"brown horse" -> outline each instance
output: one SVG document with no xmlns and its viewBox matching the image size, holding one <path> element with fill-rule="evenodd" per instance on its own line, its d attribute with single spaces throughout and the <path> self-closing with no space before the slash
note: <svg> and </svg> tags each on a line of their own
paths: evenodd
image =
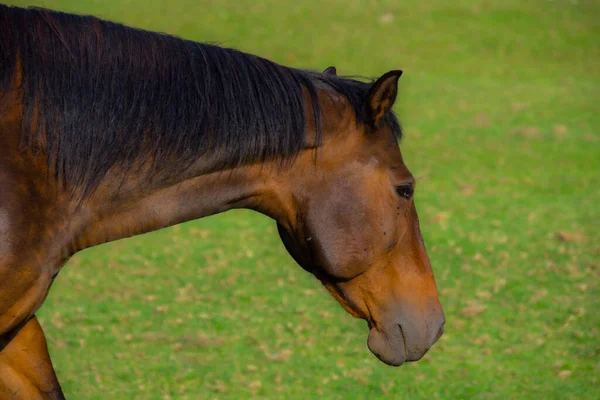
<svg viewBox="0 0 600 400">
<path fill-rule="evenodd" d="M 41 10 L 0 7 L 0 262 L 0 399 L 64 398 L 51 364 L 44 335 L 35 315 L 60 269 L 74 253 L 94 245 L 147 232 L 235 208 L 250 208 L 275 219 L 283 242 L 297 263 L 316 276 L 349 313 L 369 322 L 368 348 L 382 361 L 393 366 L 420 359 L 443 332 L 444 317 L 413 201 L 415 183 L 399 152 L 400 127 L 392 111 L 401 71 L 390 71 L 370 84 L 337 76 L 334 67 L 320 73 L 288 68 L 249 54 L 122 26 L 93 18 Z"/>
</svg>

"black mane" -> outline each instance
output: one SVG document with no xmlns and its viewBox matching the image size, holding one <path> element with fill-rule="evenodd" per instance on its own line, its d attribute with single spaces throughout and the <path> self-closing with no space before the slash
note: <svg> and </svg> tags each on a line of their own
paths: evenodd
<svg viewBox="0 0 600 400">
<path fill-rule="evenodd" d="M 118 163 L 128 166 L 145 153 L 158 171 L 184 167 L 208 152 L 214 156 L 220 169 L 268 159 L 288 158 L 302 149 L 305 142 L 306 113 L 304 91 L 310 96 L 318 139 L 321 125 L 317 88 L 324 85 L 347 97 L 354 109 L 359 122 L 365 123 L 364 99 L 370 84 L 320 73 L 288 68 L 262 58 L 231 49 L 184 40 L 167 35 L 140 30 L 88 16 L 81 16 L 40 9 L 24 9 L 0 5 L 0 93 L 6 93 L 20 67 L 24 111 L 22 129 L 24 148 L 43 138 L 51 167 L 63 182 L 88 194 L 96 188 L 111 167 Z M 393 113 L 385 117 L 399 137 L 400 129 Z"/>
</svg>

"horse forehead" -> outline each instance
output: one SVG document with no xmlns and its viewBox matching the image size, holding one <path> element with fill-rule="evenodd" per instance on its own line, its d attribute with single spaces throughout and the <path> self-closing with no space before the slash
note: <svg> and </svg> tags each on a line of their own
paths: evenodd
<svg viewBox="0 0 600 400">
<path fill-rule="evenodd" d="M 411 174 L 404 162 L 397 143 L 384 140 L 371 140 L 367 136 L 373 134 L 360 132 L 354 135 L 350 135 L 328 143 L 322 148 L 317 150 L 316 156 L 318 161 L 317 166 L 324 171 L 328 171 L 332 178 L 336 175 L 334 171 L 347 171 L 343 173 L 344 179 L 349 179 L 353 176 L 357 177 L 362 176 L 366 173 L 373 173 L 377 171 L 383 173 L 390 173 L 401 178 L 410 177 Z M 310 170 L 315 167 L 314 157 L 306 157 L 306 164 Z"/>
<path fill-rule="evenodd" d="M 366 133 L 367 139 L 369 143 L 365 149 L 371 160 L 376 160 L 379 165 L 400 172 L 408 173 L 408 170 L 404 162 L 400 148 L 397 140 L 391 132 L 385 129 L 384 129 L 373 132 Z"/>
</svg>

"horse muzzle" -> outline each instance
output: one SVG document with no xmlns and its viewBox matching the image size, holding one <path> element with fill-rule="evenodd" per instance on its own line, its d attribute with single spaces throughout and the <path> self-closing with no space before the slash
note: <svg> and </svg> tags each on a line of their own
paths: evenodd
<svg viewBox="0 0 600 400">
<path fill-rule="evenodd" d="M 368 346 L 372 353 L 381 361 L 391 366 L 399 366 L 406 362 L 417 361 L 422 358 L 435 342 L 442 336 L 445 322 L 443 312 L 441 315 L 425 319 L 423 318 L 410 320 L 402 319 L 398 322 L 376 327 L 371 327 L 368 339 Z"/>
</svg>

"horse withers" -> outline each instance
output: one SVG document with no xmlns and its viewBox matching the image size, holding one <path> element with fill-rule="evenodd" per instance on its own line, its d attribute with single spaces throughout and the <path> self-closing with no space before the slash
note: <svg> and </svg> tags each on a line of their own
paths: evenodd
<svg viewBox="0 0 600 400">
<path fill-rule="evenodd" d="M 289 68 L 242 52 L 135 29 L 91 17 L 0 5 L 0 272 L 0 399 L 64 398 L 49 357 L 44 334 L 35 316 L 58 272 L 73 254 L 85 248 L 236 208 L 254 209 L 276 220 L 282 242 L 298 264 L 315 275 L 349 313 L 369 322 L 368 348 L 382 361 L 392 366 L 420 359 L 442 334 L 444 319 L 431 267 L 422 238 L 414 202 L 415 181 L 403 161 L 398 144 L 402 131 L 392 111 L 401 71 L 391 71 L 370 83 L 339 77 L 332 67 L 321 73 Z"/>
</svg>

